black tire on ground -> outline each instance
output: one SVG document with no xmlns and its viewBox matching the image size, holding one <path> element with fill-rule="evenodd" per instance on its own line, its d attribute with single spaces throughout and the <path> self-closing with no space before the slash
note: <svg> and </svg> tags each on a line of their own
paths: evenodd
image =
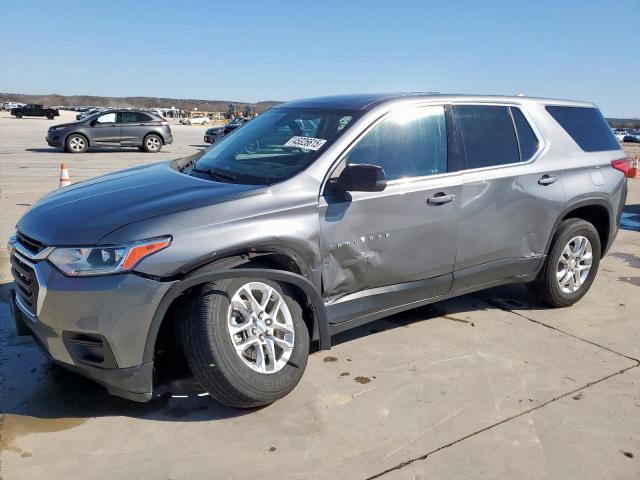
<svg viewBox="0 0 640 480">
<path fill-rule="evenodd" d="M 78 134 L 71 134 L 66 138 L 65 145 L 65 151 L 69 153 L 84 153 L 89 147 L 89 143 L 86 137 L 82 135 Z M 78 146 L 74 146 L 74 141 L 76 141 Z"/>
<path fill-rule="evenodd" d="M 255 279 L 276 289 L 288 307 L 293 321 L 295 339 L 289 362 L 276 372 L 268 374 L 256 372 L 244 363 L 235 350 L 228 332 L 227 319 L 231 296 L 243 285 L 254 280 L 249 278 L 239 278 L 222 280 L 204 285 L 198 293 L 192 312 L 185 324 L 183 331 L 184 352 L 193 374 L 202 387 L 217 401 L 228 406 L 238 408 L 251 408 L 269 404 L 285 396 L 297 385 L 305 370 L 309 349 L 309 333 L 303 318 L 302 310 L 291 287 L 286 284 L 263 279 Z"/>
<path fill-rule="evenodd" d="M 597 273 L 601 255 L 601 243 L 599 235 L 593 224 L 581 219 L 572 218 L 564 221 L 560 224 L 554 236 L 548 257 L 538 277 L 531 286 L 542 302 L 553 307 L 566 307 L 574 304 L 587 293 L 593 282 Z M 559 261 L 565 247 L 571 239 L 577 236 L 582 236 L 587 238 L 591 244 L 592 250 L 592 263 L 587 277 L 578 290 L 572 293 L 567 293 L 562 291 L 556 277 Z"/>
<path fill-rule="evenodd" d="M 152 153 L 156 153 L 161 151 L 163 143 L 163 141 L 161 137 L 155 134 L 149 134 L 144 137 L 142 147 L 145 152 Z"/>
<path fill-rule="evenodd" d="M 24 118 L 22 117 L 24 116 L 20 113 L 16 113 L 15 117 L 18 119 Z"/>
<path fill-rule="evenodd" d="M 54 119 L 54 116 L 53 115 L 49 115 L 48 114 L 47 119 L 52 120 Z"/>
</svg>

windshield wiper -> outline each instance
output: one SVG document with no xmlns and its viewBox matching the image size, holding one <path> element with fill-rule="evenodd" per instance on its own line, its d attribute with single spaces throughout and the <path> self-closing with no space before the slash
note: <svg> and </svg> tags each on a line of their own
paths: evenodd
<svg viewBox="0 0 640 480">
<path fill-rule="evenodd" d="M 219 179 L 230 182 L 234 182 L 237 178 L 235 176 L 225 173 L 221 171 L 210 168 L 206 169 L 200 169 L 194 166 L 192 169 L 192 172 L 206 174 L 213 178 Z"/>
</svg>

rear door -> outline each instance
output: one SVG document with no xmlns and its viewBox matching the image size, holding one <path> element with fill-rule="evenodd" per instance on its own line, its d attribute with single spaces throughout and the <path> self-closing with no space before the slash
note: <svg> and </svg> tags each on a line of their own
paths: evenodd
<svg viewBox="0 0 640 480">
<path fill-rule="evenodd" d="M 120 145 L 120 127 L 117 123 L 117 112 L 110 112 L 98 116 L 91 124 L 91 137 L 90 141 L 92 145 L 96 144 L 109 146 Z"/>
<path fill-rule="evenodd" d="M 149 130 L 149 123 L 154 120 L 147 114 L 140 112 L 120 112 L 120 116 L 118 121 L 120 128 L 121 141 L 122 145 L 131 145 L 138 146 L 142 145 L 143 137 Z"/>
<path fill-rule="evenodd" d="M 393 112 L 373 126 L 345 155 L 331 177 L 337 177 L 345 164 L 371 164 L 381 166 L 385 171 L 388 183 L 386 189 L 380 192 L 351 192 L 344 196 L 336 196 L 327 190 L 320 200 L 321 246 L 323 261 L 323 281 L 324 295 L 332 305 L 329 318 L 332 323 L 338 323 L 370 310 L 383 309 L 382 301 L 392 306 L 446 293 L 450 290 L 455 258 L 457 227 L 457 213 L 461 188 L 460 176 L 447 172 L 447 132 L 444 106 L 423 106 Z"/>
<path fill-rule="evenodd" d="M 25 107 L 25 111 L 24 115 L 27 116 L 41 116 L 42 114 L 42 105 L 32 104 L 30 104 Z"/>
<path fill-rule="evenodd" d="M 463 183 L 460 207 L 460 225 L 457 243 L 454 290 L 462 290 L 504 278 L 524 275 L 535 270 L 543 257 L 547 243 L 559 214 L 564 210 L 565 195 L 561 179 L 560 165 L 544 170 L 536 160 L 544 151 L 542 138 L 519 106 L 475 104 L 454 106 L 454 117 L 460 133 L 463 164 L 459 165 Z"/>
</svg>

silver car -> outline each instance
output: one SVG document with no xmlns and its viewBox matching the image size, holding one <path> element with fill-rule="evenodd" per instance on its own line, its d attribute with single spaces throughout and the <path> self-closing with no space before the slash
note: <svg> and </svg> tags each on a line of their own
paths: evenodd
<svg viewBox="0 0 640 480">
<path fill-rule="evenodd" d="M 593 283 L 601 259 L 614 241 L 626 195 L 627 159 L 598 109 L 593 104 L 534 98 L 405 94 L 383 95 L 364 94 L 295 101 L 276 106 L 206 150 L 188 158 L 136 167 L 58 190 L 42 198 L 20 220 L 10 244 L 12 270 L 15 281 L 12 303 L 18 332 L 33 334 L 43 351 L 56 362 L 103 383 L 111 393 L 141 402 L 152 398 L 165 365 L 185 360 L 203 389 L 223 404 L 244 408 L 268 404 L 292 391 L 304 373 L 311 341 L 317 340 L 320 349 L 330 349 L 332 335 L 401 311 L 502 284 L 524 281 L 537 291 L 542 302 L 555 307 L 568 307 L 585 295 Z"/>
</svg>

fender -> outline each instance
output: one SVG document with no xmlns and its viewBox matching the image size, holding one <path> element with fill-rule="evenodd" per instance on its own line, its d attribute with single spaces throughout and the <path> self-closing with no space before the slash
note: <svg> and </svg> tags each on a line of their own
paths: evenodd
<svg viewBox="0 0 640 480">
<path fill-rule="evenodd" d="M 314 312 L 314 327 L 318 332 L 320 350 L 330 350 L 331 344 L 326 309 L 319 293 L 308 279 L 300 275 L 280 270 L 249 268 L 245 269 L 227 269 L 212 271 L 197 272 L 177 282 L 170 288 L 162 299 L 153 317 L 147 337 L 143 359 L 143 363 L 152 362 L 153 358 L 156 340 L 164 317 L 170 305 L 177 297 L 190 288 L 202 284 L 222 279 L 246 277 L 261 278 L 288 283 L 300 288 L 308 297 Z"/>
<path fill-rule="evenodd" d="M 199 272 L 200 270 L 227 260 L 233 257 L 239 257 L 243 255 L 251 257 L 252 255 L 259 256 L 262 254 L 276 253 L 286 255 L 294 262 L 304 276 L 314 282 L 313 270 L 307 263 L 304 256 L 295 249 L 288 246 L 257 243 L 257 244 L 239 246 L 232 249 L 217 252 L 212 256 L 207 256 L 197 259 L 181 268 L 176 275 L 187 275 Z"/>
</svg>

